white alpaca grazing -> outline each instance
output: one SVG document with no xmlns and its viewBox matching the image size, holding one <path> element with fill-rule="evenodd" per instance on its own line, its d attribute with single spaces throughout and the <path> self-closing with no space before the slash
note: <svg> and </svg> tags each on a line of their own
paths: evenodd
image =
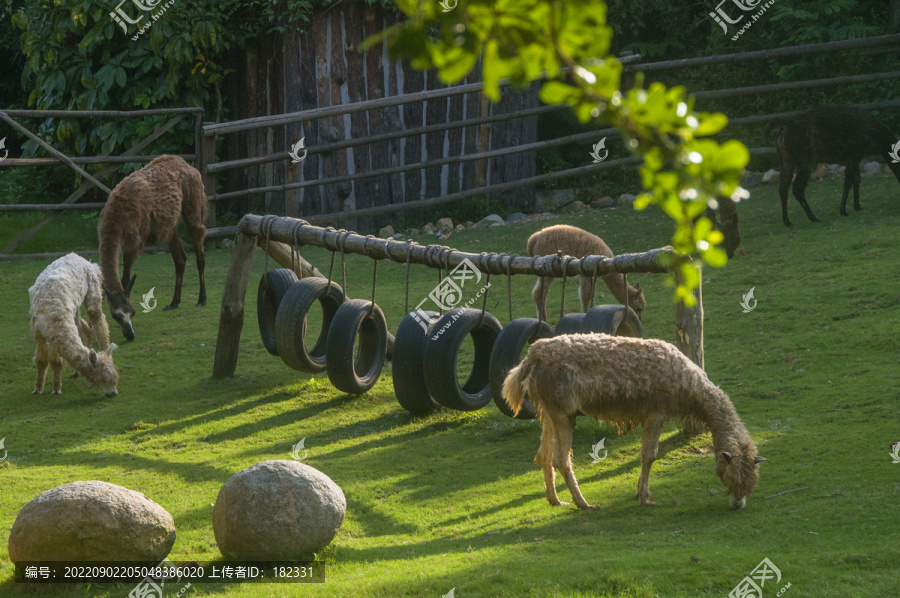
<svg viewBox="0 0 900 598">
<path fill-rule="evenodd" d="M 53 394 L 61 394 L 63 365 L 66 361 L 91 383 L 100 388 L 107 397 L 116 396 L 118 376 L 111 354 L 116 345 L 109 342 L 109 331 L 102 307 L 103 295 L 101 270 L 99 265 L 91 263 L 73 252 L 50 264 L 39 276 L 29 291 L 31 303 L 31 328 L 36 344 L 34 359 L 38 372 L 33 394 L 42 394 L 48 366 L 53 372 Z M 90 347 L 92 331 L 96 334 L 102 351 L 98 354 Z M 82 304 L 87 309 L 89 322 L 81 319 L 80 310 Z"/>
</svg>

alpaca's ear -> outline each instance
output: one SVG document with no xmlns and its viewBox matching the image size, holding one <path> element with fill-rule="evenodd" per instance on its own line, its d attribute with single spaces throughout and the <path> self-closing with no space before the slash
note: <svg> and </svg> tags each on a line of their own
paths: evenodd
<svg viewBox="0 0 900 598">
<path fill-rule="evenodd" d="M 112 351 L 116 349 L 117 347 L 118 346 L 114 343 L 110 343 L 110 344 L 104 352 L 107 356 L 111 355 Z"/>
<path fill-rule="evenodd" d="M 641 285 L 638 281 L 637 283 L 635 283 L 634 287 L 637 291 L 641 291 L 642 289 Z"/>
<path fill-rule="evenodd" d="M 135 283 L 136 277 L 136 273 L 127 284 L 125 287 L 125 291 L 126 295 L 130 297 L 130 294 L 133 287 Z"/>
<path fill-rule="evenodd" d="M 725 459 L 727 463 L 731 463 L 732 459 L 733 459 L 733 455 L 728 452 L 723 451 L 721 454 Z"/>
<path fill-rule="evenodd" d="M 92 366 L 96 367 L 98 363 L 98 358 L 96 353 L 94 349 L 91 349 L 89 355 L 89 360 Z"/>
<path fill-rule="evenodd" d="M 760 456 L 756 456 L 754 459 L 755 464 L 756 463 L 767 462 L 770 460 L 768 459 Z"/>
</svg>

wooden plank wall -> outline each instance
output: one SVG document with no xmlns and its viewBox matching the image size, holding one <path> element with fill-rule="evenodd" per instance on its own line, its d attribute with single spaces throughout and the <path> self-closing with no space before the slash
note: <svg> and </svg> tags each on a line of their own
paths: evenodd
<svg viewBox="0 0 900 598">
<path fill-rule="evenodd" d="M 254 48 L 232 59 L 242 66 L 228 82 L 228 120 L 232 120 L 332 106 L 430 89 L 447 88 L 433 72 L 416 72 L 406 63 L 390 63 L 384 46 L 376 46 L 361 54 L 356 49 L 363 39 L 399 21 L 401 14 L 358 0 L 350 0 L 339 4 L 318 7 L 303 31 L 259 37 Z M 497 122 L 488 127 L 471 126 L 309 156 L 300 164 L 276 162 L 229 173 L 225 180 L 226 191 L 338 176 L 528 143 L 536 141 L 536 117 Z M 478 93 L 469 94 L 359 113 L 228 135 L 220 160 L 232 160 L 288 150 L 303 136 L 306 148 L 351 138 L 357 139 L 401 129 L 475 118 L 492 113 L 500 113 L 539 105 L 536 90 L 506 92 L 500 104 L 485 107 Z M 231 210 L 237 213 L 250 211 L 299 216 L 399 203 L 471 189 L 480 181 L 475 161 L 334 184 L 252 196 L 232 202 Z M 535 175 L 535 156 L 532 152 L 494 158 L 487 165 L 486 182 L 492 185 Z M 529 208 L 534 197 L 530 192 L 518 191 L 503 198 L 506 204 Z M 348 223 L 353 227 L 369 228 L 391 222 L 388 215 Z M 480 81 L 480 74 L 475 72 L 460 84 Z"/>
</svg>

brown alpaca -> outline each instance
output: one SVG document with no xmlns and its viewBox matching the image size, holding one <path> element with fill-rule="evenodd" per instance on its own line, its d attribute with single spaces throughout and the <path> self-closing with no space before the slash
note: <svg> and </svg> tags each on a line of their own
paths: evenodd
<svg viewBox="0 0 900 598">
<path fill-rule="evenodd" d="M 547 498 L 551 505 L 561 505 L 555 489 L 555 467 L 562 474 L 576 504 L 583 509 L 592 508 L 581 495 L 571 462 L 571 447 L 576 414 L 583 414 L 613 423 L 619 430 L 642 424 L 641 472 L 638 484 L 638 495 L 642 505 L 650 505 L 649 476 L 651 466 L 657 457 L 660 433 L 666 420 L 692 416 L 705 423 L 712 433 L 717 475 L 729 491 L 731 508 L 742 508 L 758 480 L 758 463 L 763 461 L 728 397 L 708 379 L 705 373 L 673 345 L 660 340 L 610 336 L 602 334 L 574 334 L 539 340 L 532 344 L 525 360 L 508 374 L 503 385 L 503 395 L 515 414 L 522 406 L 526 392 L 537 408 L 542 424 L 542 441 L 535 460 L 543 468 Z"/>
<path fill-rule="evenodd" d="M 613 257 L 613 253 L 601 238 L 579 228 L 567 225 L 555 225 L 543 229 L 531 235 L 527 243 L 527 249 L 530 256 L 555 255 L 559 250 L 564 255 L 580 258 L 591 255 L 598 255 L 606 257 Z M 546 303 L 553 277 L 539 277 L 532 293 L 537 309 L 538 318 L 547 321 Z M 611 273 L 602 277 L 605 284 L 621 304 L 626 305 L 626 286 L 625 275 L 618 273 Z M 586 312 L 590 309 L 595 290 L 595 280 L 591 277 L 580 277 L 579 289 L 582 311 Z M 627 285 L 627 303 L 639 317 L 646 304 L 640 284 L 635 286 Z"/>
<path fill-rule="evenodd" d="M 129 300 L 136 276 L 130 277 L 132 267 L 146 244 L 162 242 L 167 244 L 173 258 L 176 273 L 175 290 L 172 302 L 165 310 L 177 308 L 180 302 L 186 255 L 177 230 L 179 215 L 183 217 L 193 242 L 200 282 L 199 306 L 205 305 L 206 293 L 204 272 L 205 264 L 204 244 L 206 233 L 205 221 L 207 209 L 206 197 L 200 173 L 179 156 L 164 155 L 155 159 L 143 168 L 129 175 L 115 187 L 101 213 L 98 226 L 101 265 L 105 282 L 104 289 L 110 304 L 110 311 L 128 341 L 135 339 L 131 318 L 136 313 Z M 124 271 L 120 281 L 118 274 L 119 254 L 124 254 Z"/>
<path fill-rule="evenodd" d="M 854 191 L 854 208 L 859 211 L 860 159 L 870 155 L 881 155 L 900 182 L 900 163 L 892 163 L 889 152 L 898 139 L 886 126 L 864 110 L 848 106 L 823 106 L 804 111 L 791 116 L 772 120 L 765 127 L 766 135 L 774 127 L 779 127 L 776 148 L 781 170 L 779 187 L 784 225 L 791 226 L 787 211 L 788 190 L 793 179 L 793 193 L 811 221 L 818 222 L 807 203 L 805 192 L 812 171 L 817 163 L 838 163 L 846 166 L 840 213 L 847 217 L 846 205 L 851 185 Z"/>
</svg>

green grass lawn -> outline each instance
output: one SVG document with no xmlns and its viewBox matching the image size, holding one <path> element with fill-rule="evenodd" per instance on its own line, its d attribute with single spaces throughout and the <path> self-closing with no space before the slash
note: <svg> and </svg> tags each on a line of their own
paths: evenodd
<svg viewBox="0 0 900 598">
<path fill-rule="evenodd" d="M 375 389 L 360 397 L 337 392 L 324 376 L 298 374 L 264 351 L 256 326 L 255 292 L 265 259 L 256 253 L 236 377 L 211 380 L 220 302 L 229 253 L 208 252 L 209 306 L 197 309 L 197 272 L 189 258 L 182 308 L 135 315 L 136 341 L 127 344 L 113 323 L 120 395 L 109 400 L 67 371 L 62 396 L 31 396 L 34 380 L 27 289 L 49 261 L 0 261 L 3 283 L 0 289 L 0 433 L 9 457 L 0 464 L 0 596 L 127 596 L 131 585 L 15 585 L 7 550 L 9 530 L 19 510 L 40 492 L 75 480 L 102 480 L 140 491 L 172 513 L 178 530 L 172 560 L 219 560 L 211 523 L 217 491 L 229 476 L 261 460 L 290 458 L 291 446 L 304 437 L 310 464 L 327 474 L 345 491 L 348 516 L 332 545 L 318 556 L 328 562 L 324 585 L 194 585 L 185 595 L 269 597 L 296 596 L 441 597 L 455 587 L 455 597 L 528 597 L 725 596 L 766 556 L 782 571 L 781 583 L 764 587 L 768 598 L 790 582 L 784 596 L 888 597 L 900 593 L 900 465 L 892 465 L 888 445 L 900 439 L 900 277 L 900 204 L 896 180 L 881 176 L 862 180 L 862 212 L 838 215 L 841 182 L 812 182 L 807 192 L 820 224 L 809 223 L 794 200 L 790 206 L 794 228 L 783 227 L 775 188 L 759 186 L 740 208 L 743 242 L 735 259 L 722 269 L 704 269 L 705 347 L 708 376 L 728 393 L 768 463 L 761 464 L 760 484 L 743 511 L 729 511 L 727 494 L 715 475 L 709 434 L 688 439 L 669 423 L 650 480 L 656 507 L 641 507 L 634 495 L 639 471 L 640 431 L 619 436 L 607 425 L 580 417 L 574 440 L 574 464 L 587 500 L 601 508 L 590 512 L 547 505 L 534 455 L 539 444 L 540 422 L 507 419 L 492 405 L 474 413 L 448 412 L 413 419 L 395 402 L 389 365 Z M 525 239 L 541 226 L 564 221 L 600 234 L 618 254 L 666 245 L 672 226 L 659 211 L 612 210 L 452 234 L 451 244 L 463 250 L 525 253 Z M 674 305 L 663 275 L 633 275 L 646 288 L 645 336 L 674 341 Z M 135 298 L 155 287 L 160 306 L 167 304 L 175 282 L 170 256 L 155 253 L 137 261 Z M 404 264 L 380 263 L 377 300 L 394 331 L 403 314 Z M 354 255 L 348 258 L 351 297 L 369 297 L 373 262 Z M 436 284 L 436 273 L 414 266 L 409 299 L 415 306 Z M 533 317 L 529 277 L 513 279 L 515 317 Z M 507 317 L 505 280 L 490 291 L 487 307 L 505 324 Z M 589 447 L 605 437 L 609 458 L 593 465 Z M 327 272 L 327 252 L 305 247 L 303 255 Z M 759 305 L 744 315 L 738 302 L 752 286 Z M 558 319 L 560 283 L 551 290 L 550 313 Z M 576 309 L 578 285 L 569 281 L 567 308 Z M 806 490 L 763 499 L 798 487 Z"/>
</svg>

